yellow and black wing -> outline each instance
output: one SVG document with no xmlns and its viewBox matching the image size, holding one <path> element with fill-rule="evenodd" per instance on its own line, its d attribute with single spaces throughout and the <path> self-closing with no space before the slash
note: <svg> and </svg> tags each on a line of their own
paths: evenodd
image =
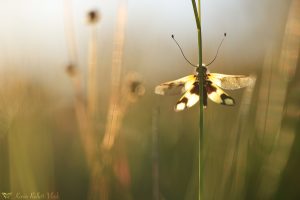
<svg viewBox="0 0 300 200">
<path fill-rule="evenodd" d="M 215 73 L 211 73 L 207 74 L 207 79 L 209 80 L 216 85 L 221 88 L 229 90 L 233 90 L 238 89 L 249 86 L 250 85 L 255 81 L 254 77 L 242 75 L 230 75 Z"/>
<path fill-rule="evenodd" d="M 208 106 L 207 105 L 207 97 L 214 102 L 218 104 L 226 105 L 231 106 L 235 105 L 235 100 L 231 97 L 219 87 L 211 81 L 207 80 L 205 83 L 204 90 L 204 95 L 203 99 L 204 107 Z M 176 104 L 175 107 L 175 111 L 181 111 L 191 107 L 195 105 L 199 100 L 199 82 L 195 81 L 189 90 L 188 89 Z"/>
<path fill-rule="evenodd" d="M 210 81 L 207 81 L 205 87 L 205 89 L 207 93 L 208 98 L 214 102 L 219 104 L 232 106 L 235 105 L 235 102 L 233 98 L 231 97 L 220 88 L 214 83 Z"/>
<path fill-rule="evenodd" d="M 160 95 L 171 94 L 175 94 L 182 93 L 189 90 L 192 86 L 193 84 L 196 80 L 196 75 L 190 75 L 182 78 L 171 81 L 166 82 L 159 85 L 155 87 L 155 93 Z"/>
<path fill-rule="evenodd" d="M 181 111 L 191 107 L 196 104 L 199 100 L 199 85 L 198 81 L 194 81 L 194 82 L 190 87 L 179 100 L 176 104 L 174 109 L 176 110 L 174 111 Z"/>
</svg>

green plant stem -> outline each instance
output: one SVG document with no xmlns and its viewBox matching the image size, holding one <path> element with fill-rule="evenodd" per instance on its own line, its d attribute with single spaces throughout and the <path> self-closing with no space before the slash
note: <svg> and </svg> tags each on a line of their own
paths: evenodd
<svg viewBox="0 0 300 200">
<path fill-rule="evenodd" d="M 204 180 L 204 153 L 203 149 L 204 139 L 204 116 L 203 107 L 204 103 L 203 100 L 204 94 L 203 96 L 204 75 L 204 70 L 202 67 L 202 45 L 201 24 L 201 4 L 200 0 L 198 0 L 198 12 L 197 9 L 196 1 L 192 0 L 192 3 L 196 22 L 198 39 L 198 58 L 199 68 L 198 72 L 199 86 L 199 91 L 200 101 L 199 99 L 200 105 L 200 119 L 199 124 L 200 128 L 199 137 L 199 153 L 198 151 L 199 159 L 199 194 L 198 198 L 199 200 L 203 200 L 203 196 L 204 196 L 203 192 Z"/>
</svg>

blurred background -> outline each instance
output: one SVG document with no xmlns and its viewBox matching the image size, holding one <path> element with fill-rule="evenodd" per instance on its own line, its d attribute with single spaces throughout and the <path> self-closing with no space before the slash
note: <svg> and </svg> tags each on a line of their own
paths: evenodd
<svg viewBox="0 0 300 200">
<path fill-rule="evenodd" d="M 198 159 L 199 110 L 198 106 L 182 112 L 174 112 L 173 108 L 180 96 L 158 96 L 154 94 L 154 87 L 163 82 L 176 79 L 194 73 L 194 68 L 187 64 L 171 37 L 173 33 L 191 62 L 197 64 L 197 33 L 191 1 L 171 0 L 121 0 L 117 1 L 99 0 L 0 0 L 0 179 L 0 200 L 10 195 L 10 199 L 54 199 L 73 200 L 80 199 L 121 200 L 192 200 L 198 197 Z M 208 64 L 213 58 L 225 31 L 227 35 L 216 61 L 209 68 L 210 72 L 252 75 L 256 77 L 255 84 L 244 89 L 228 92 L 237 102 L 236 107 L 227 107 L 209 102 L 204 114 L 205 127 L 204 144 L 205 166 L 204 185 L 205 199 L 224 200 L 259 199 L 300 199 L 300 158 L 300 121 L 300 68 L 299 50 L 300 38 L 300 0 L 252 0 L 202 1 L 203 61 Z"/>
</svg>

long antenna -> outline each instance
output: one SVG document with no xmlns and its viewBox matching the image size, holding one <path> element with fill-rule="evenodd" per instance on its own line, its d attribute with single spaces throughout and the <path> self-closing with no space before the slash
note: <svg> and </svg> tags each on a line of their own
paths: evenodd
<svg viewBox="0 0 300 200">
<path fill-rule="evenodd" d="M 198 66 L 195 65 L 190 62 L 186 57 L 183 52 L 182 48 L 181 47 L 175 38 L 173 34 L 171 36 L 172 38 L 175 42 L 179 48 L 181 52 L 181 53 L 186 61 L 192 66 L 197 68 Z"/>
<path fill-rule="evenodd" d="M 214 58 L 209 64 L 208 64 L 204 66 L 208 66 L 212 64 L 216 59 L 218 55 L 219 50 L 222 45 L 223 42 L 227 34 L 225 33 L 224 32 L 224 36 L 220 44 L 219 45 L 218 50 L 217 48 L 217 52 Z"/>
</svg>

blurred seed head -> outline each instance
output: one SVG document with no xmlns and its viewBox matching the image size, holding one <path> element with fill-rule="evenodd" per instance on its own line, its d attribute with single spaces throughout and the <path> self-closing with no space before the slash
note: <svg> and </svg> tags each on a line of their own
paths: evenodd
<svg viewBox="0 0 300 200">
<path fill-rule="evenodd" d="M 77 73 L 77 68 L 71 63 L 66 67 L 66 71 L 69 76 L 74 77 Z"/>
<path fill-rule="evenodd" d="M 128 96 L 129 101 L 134 102 L 138 100 L 138 98 L 142 97 L 145 93 L 145 88 L 143 83 L 140 77 L 137 73 L 128 73 L 125 78 L 125 82 L 123 90 L 123 93 Z"/>
<path fill-rule="evenodd" d="M 97 23 L 100 19 L 100 15 L 98 11 L 94 9 L 95 10 L 90 10 L 87 14 L 87 23 L 91 25 L 93 25 Z"/>
</svg>

